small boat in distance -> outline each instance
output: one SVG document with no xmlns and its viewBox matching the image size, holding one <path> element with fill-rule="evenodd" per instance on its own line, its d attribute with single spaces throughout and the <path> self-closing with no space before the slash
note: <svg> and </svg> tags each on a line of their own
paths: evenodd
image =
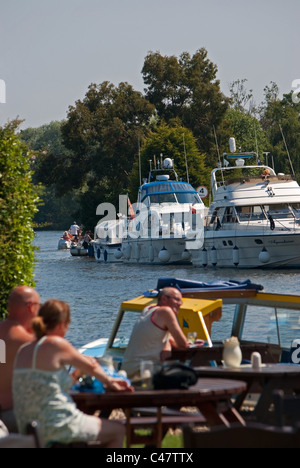
<svg viewBox="0 0 300 468">
<path fill-rule="evenodd" d="M 273 168 L 266 165 L 260 165 L 257 153 L 233 153 L 223 155 L 223 163 L 211 172 L 211 183 L 213 198 L 205 224 L 205 239 L 203 248 L 191 250 L 193 266 L 202 267 L 214 266 L 228 268 L 232 267 L 247 268 L 300 268 L 300 188 L 294 176 L 280 173 L 276 174 Z M 230 160 L 235 160 L 235 166 L 230 165 Z M 251 162 L 246 165 L 246 160 Z"/>
<path fill-rule="evenodd" d="M 73 236 L 67 231 L 65 231 L 63 235 L 61 237 L 58 242 L 58 250 L 61 250 L 70 249 L 72 242 L 72 240 Z"/>
</svg>

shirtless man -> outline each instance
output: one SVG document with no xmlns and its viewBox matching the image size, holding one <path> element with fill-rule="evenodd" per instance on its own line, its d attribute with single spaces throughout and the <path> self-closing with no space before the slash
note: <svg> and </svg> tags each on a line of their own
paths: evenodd
<svg viewBox="0 0 300 468">
<path fill-rule="evenodd" d="M 31 323 L 33 318 L 38 315 L 40 304 L 40 296 L 34 289 L 27 286 L 17 286 L 10 294 L 8 302 L 8 316 L 6 320 L 0 323 L 0 339 L 4 343 L 5 349 L 5 363 L 0 363 L 0 406 L 1 410 L 0 417 L 11 432 L 17 431 L 17 427 L 15 421 L 13 411 L 12 388 L 12 377 L 14 361 L 17 351 L 23 344 L 34 340 L 34 336 L 31 330 Z"/>
<path fill-rule="evenodd" d="M 161 363 L 161 351 L 171 350 L 172 347 L 184 349 L 189 346 L 188 342 L 178 323 L 177 316 L 179 309 L 182 304 L 182 295 L 178 289 L 171 287 L 167 287 L 160 291 L 158 295 L 157 306 L 150 306 L 145 309 L 135 324 L 131 337 L 124 356 L 122 367 L 131 379 L 139 373 L 141 360 L 151 360 L 155 363 Z"/>
</svg>

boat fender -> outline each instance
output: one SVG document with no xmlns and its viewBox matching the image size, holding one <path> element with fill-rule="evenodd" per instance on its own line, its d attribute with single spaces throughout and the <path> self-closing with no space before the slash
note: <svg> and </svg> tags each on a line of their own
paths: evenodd
<svg viewBox="0 0 300 468">
<path fill-rule="evenodd" d="M 123 253 L 120 248 L 118 248 L 115 253 L 114 255 L 116 259 L 121 259 L 123 255 Z"/>
<path fill-rule="evenodd" d="M 158 255 L 159 260 L 163 263 L 167 263 L 170 259 L 170 254 L 166 248 L 164 246 L 160 251 Z"/>
<path fill-rule="evenodd" d="M 217 251 L 215 247 L 213 246 L 211 249 L 211 262 L 213 266 L 216 266 L 217 264 Z"/>
<path fill-rule="evenodd" d="M 236 245 L 233 249 L 233 263 L 236 267 L 237 266 L 239 265 L 239 249 Z"/>
<path fill-rule="evenodd" d="M 191 254 L 189 250 L 187 249 L 185 249 L 182 253 L 182 255 L 181 256 L 183 261 L 187 261 L 190 260 L 191 256 Z"/>
<path fill-rule="evenodd" d="M 202 250 L 202 263 L 203 267 L 206 267 L 208 263 L 208 256 L 207 249 L 204 247 Z"/>
<path fill-rule="evenodd" d="M 270 254 L 265 247 L 264 247 L 260 253 L 259 256 L 259 261 L 262 263 L 267 263 L 269 262 L 271 258 Z"/>
<path fill-rule="evenodd" d="M 105 250 L 104 253 L 104 261 L 107 262 L 108 254 L 107 255 L 107 250 Z"/>
</svg>

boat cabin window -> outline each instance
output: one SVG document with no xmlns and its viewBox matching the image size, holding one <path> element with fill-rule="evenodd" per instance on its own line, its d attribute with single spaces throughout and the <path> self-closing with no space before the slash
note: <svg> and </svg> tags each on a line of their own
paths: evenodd
<svg viewBox="0 0 300 468">
<path fill-rule="evenodd" d="M 120 349 L 118 348 L 126 347 L 130 338 L 133 328 L 137 319 L 138 319 L 139 315 L 137 312 L 131 311 L 125 311 L 118 329 L 114 337 L 114 339 L 111 347 Z"/>
<path fill-rule="evenodd" d="M 299 337 L 300 323 L 299 310 L 275 309 L 272 307 L 262 307 L 248 306 L 242 336 L 242 340 L 251 341 L 257 341 L 261 342 L 279 345 L 284 348 L 290 348 L 293 341 Z M 260 333 L 256 333 L 258 329 Z"/>
<path fill-rule="evenodd" d="M 176 195 L 178 202 L 178 203 L 185 204 L 183 203 L 194 204 L 201 204 L 202 202 L 198 194 L 196 193 L 192 193 L 184 192 L 186 193 L 181 192 L 177 192 Z"/>
<path fill-rule="evenodd" d="M 154 194 L 149 196 L 151 205 L 152 204 L 171 203 L 177 203 L 177 201 L 174 193 L 162 193 L 158 194 Z"/>
<path fill-rule="evenodd" d="M 261 206 L 237 206 L 236 209 L 239 219 L 241 222 L 265 219 L 265 215 L 262 210 Z"/>
<path fill-rule="evenodd" d="M 264 208 L 267 214 L 272 216 L 272 218 L 277 219 L 281 219 L 294 218 L 294 217 L 293 213 L 288 204 L 281 204 L 275 205 L 271 204 L 273 205 L 265 205 Z"/>
<path fill-rule="evenodd" d="M 291 206 L 291 210 L 292 208 L 293 212 L 298 220 L 300 217 L 300 204 L 294 204 L 292 205 Z"/>
<path fill-rule="evenodd" d="M 233 207 L 227 207 L 224 214 L 222 221 L 222 223 L 235 223 L 237 222 L 237 218 L 235 208 Z"/>
</svg>

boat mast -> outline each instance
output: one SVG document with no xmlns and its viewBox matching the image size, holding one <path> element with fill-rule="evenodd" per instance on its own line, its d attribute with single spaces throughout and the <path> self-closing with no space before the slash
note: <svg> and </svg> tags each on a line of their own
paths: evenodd
<svg viewBox="0 0 300 468">
<path fill-rule="evenodd" d="M 286 150 L 289 160 L 292 173 L 295 178 L 295 174 L 292 162 L 290 156 L 286 141 L 285 139 L 281 125 L 280 123 L 279 126 L 281 133 L 285 146 Z"/>
</svg>

